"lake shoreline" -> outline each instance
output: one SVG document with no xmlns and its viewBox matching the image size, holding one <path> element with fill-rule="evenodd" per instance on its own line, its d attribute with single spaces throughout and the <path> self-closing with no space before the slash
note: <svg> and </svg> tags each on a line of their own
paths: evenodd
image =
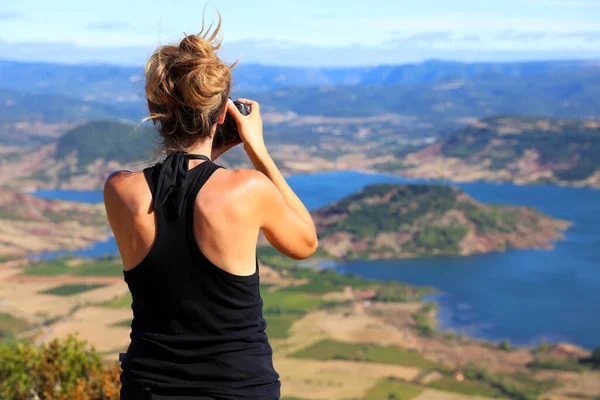
<svg viewBox="0 0 600 400">
<path fill-rule="evenodd" d="M 412 302 L 424 306 L 429 303 L 435 303 L 436 307 L 432 313 L 439 335 L 461 335 L 469 341 L 487 345 L 499 345 L 503 342 L 509 343 L 513 349 L 520 349 L 531 350 L 547 342 L 542 338 L 523 342 L 513 340 L 509 337 L 499 338 L 495 338 L 473 332 L 451 323 L 449 318 L 444 315 L 452 312 L 444 308 L 444 300 L 448 297 L 452 297 L 452 294 L 437 287 L 431 287 L 434 292 L 421 298 Z M 355 275 L 352 272 L 344 271 L 345 261 L 331 260 L 322 260 L 312 263 L 307 263 L 302 267 L 311 268 L 316 268 L 321 270 L 330 269 L 339 274 L 346 275 Z M 595 346 L 587 347 L 577 343 L 566 341 L 553 341 L 552 345 L 567 345 L 576 347 L 588 351 L 592 351 Z M 442 259 L 450 257 L 455 258 L 470 257 L 457 255 L 455 256 L 432 256 L 428 258 L 435 258 Z M 355 274 L 361 277 L 370 280 L 376 281 L 378 279 L 372 277 L 359 274 Z M 519 251 L 523 249 L 511 248 L 505 251 Z M 364 260 L 352 260 L 349 262 L 366 261 Z M 403 281 L 397 281 L 403 283 L 408 283 Z"/>
<path fill-rule="evenodd" d="M 440 326 L 474 327 L 475 337 L 491 337 L 494 342 L 508 337 L 512 343 L 531 343 L 537 340 L 576 343 L 588 349 L 599 345 L 594 341 L 600 331 L 600 323 L 576 317 L 600 311 L 600 277 L 597 272 L 598 254 L 596 250 L 600 192 L 589 188 L 558 187 L 549 185 L 516 185 L 509 183 L 471 183 L 457 185 L 479 201 L 497 204 L 510 204 L 531 206 L 554 217 L 572 221 L 564 239 L 553 243 L 553 250 L 520 250 L 512 249 L 502 252 L 464 257 L 439 257 L 370 262 L 360 261 L 345 267 L 351 273 L 374 279 L 394 280 L 420 286 L 436 287 L 443 293 L 452 293 L 452 301 L 440 307 Z M 371 183 L 389 182 L 398 183 L 418 183 L 420 180 L 407 180 L 389 175 L 343 171 L 320 174 L 305 174 L 290 176 L 289 182 L 310 209 L 316 209 L 354 192 Z M 534 318 L 526 317 L 524 312 L 532 308 L 536 310 Z"/>
</svg>

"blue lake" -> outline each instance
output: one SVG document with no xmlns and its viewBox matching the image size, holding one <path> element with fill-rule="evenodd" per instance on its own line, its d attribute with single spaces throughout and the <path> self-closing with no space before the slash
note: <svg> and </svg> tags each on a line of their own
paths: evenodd
<svg viewBox="0 0 600 400">
<path fill-rule="evenodd" d="M 566 240 L 557 242 L 554 250 L 518 250 L 468 257 L 451 257 L 390 261 L 359 261 L 340 264 L 336 268 L 341 272 L 376 278 L 437 287 L 443 292 L 434 299 L 440 303 L 440 322 L 442 327 L 478 337 L 494 340 L 508 339 L 515 344 L 534 344 L 544 341 L 568 341 L 590 348 L 600 345 L 600 236 L 600 190 L 568 188 L 548 186 L 518 186 L 510 184 L 471 183 L 457 185 L 474 198 L 484 202 L 532 206 L 550 215 L 574 222 L 566 233 Z M 310 209 L 320 207 L 354 192 L 371 183 L 386 182 L 404 183 L 417 181 L 383 175 L 352 172 L 333 172 L 310 175 L 298 175 L 288 178 L 289 183 Z M 94 202 L 103 201 L 100 192 L 44 191 L 35 194 L 45 197 Z M 97 256 L 116 252 L 114 239 L 74 253 L 86 256 Z"/>
<path fill-rule="evenodd" d="M 30 193 L 42 198 L 59 199 L 66 200 L 89 203 L 98 203 L 103 202 L 103 193 L 100 191 L 88 191 L 66 190 L 40 190 Z"/>
</svg>

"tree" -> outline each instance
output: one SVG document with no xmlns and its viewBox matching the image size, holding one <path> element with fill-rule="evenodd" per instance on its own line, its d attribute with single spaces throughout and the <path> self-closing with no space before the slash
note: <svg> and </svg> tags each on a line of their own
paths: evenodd
<svg viewBox="0 0 600 400">
<path fill-rule="evenodd" d="M 596 368 L 600 368 L 600 346 L 599 346 L 594 349 L 590 358 L 590 361 L 593 367 Z"/>
<path fill-rule="evenodd" d="M 17 343 L 0 343 L 0 398 L 4 399 L 25 400 L 36 398 L 43 400 L 119 400 L 120 382 L 120 366 L 116 363 L 110 368 L 104 368 L 99 355 L 94 349 L 88 350 L 86 342 L 78 340 L 76 336 L 71 335 L 64 339 L 56 339 L 39 347 Z"/>
<path fill-rule="evenodd" d="M 509 341 L 505 340 L 504 341 L 503 340 L 499 346 L 500 349 L 505 351 L 509 351 L 511 350 L 511 346 Z"/>
</svg>

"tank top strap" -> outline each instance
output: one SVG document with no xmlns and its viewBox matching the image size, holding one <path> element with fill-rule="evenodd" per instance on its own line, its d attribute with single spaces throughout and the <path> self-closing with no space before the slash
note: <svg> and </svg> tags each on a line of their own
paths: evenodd
<svg viewBox="0 0 600 400">
<path fill-rule="evenodd" d="M 186 210 L 189 211 L 195 202 L 198 193 L 215 171 L 223 167 L 209 160 L 197 166 L 190 171 L 186 195 L 187 199 Z"/>
<path fill-rule="evenodd" d="M 155 194 L 155 175 L 154 173 L 156 170 L 155 166 L 151 166 L 143 169 L 143 173 L 147 184 L 151 193 L 152 198 L 154 198 Z"/>
</svg>

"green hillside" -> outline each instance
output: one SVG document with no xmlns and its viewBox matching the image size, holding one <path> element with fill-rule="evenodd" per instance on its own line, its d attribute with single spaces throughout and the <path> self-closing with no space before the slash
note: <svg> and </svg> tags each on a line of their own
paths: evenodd
<svg viewBox="0 0 600 400">
<path fill-rule="evenodd" d="M 600 122 L 596 119 L 558 119 L 535 117 L 505 116 L 485 118 L 468 124 L 395 116 L 383 118 L 359 118 L 347 119 L 298 117 L 293 120 L 265 125 L 265 137 L 275 160 L 285 173 L 317 172 L 338 169 L 372 170 L 420 178 L 471 181 L 509 181 L 519 183 L 550 183 L 583 186 L 600 187 Z M 29 183 L 34 187 L 95 189 L 101 187 L 111 167 L 107 163 L 114 162 L 127 167 L 139 160 L 150 160 L 159 140 L 154 127 L 117 121 L 104 120 L 87 122 L 67 132 L 53 143 L 51 152 L 40 150 L 43 163 L 21 167 L 21 164 L 35 156 L 30 149 L 12 153 L 0 162 L 0 178 L 11 184 Z M 218 160 L 229 168 L 243 168 L 252 167 L 240 146 Z M 14 170 L 22 170 L 26 175 L 14 180 Z M 96 168 L 98 160 L 105 168 Z"/>
<path fill-rule="evenodd" d="M 565 223 L 543 215 L 535 210 L 523 207 L 488 205 L 477 202 L 456 188 L 444 186 L 378 184 L 369 186 L 357 193 L 314 212 L 321 244 L 324 250 L 339 257 L 365 259 L 414 257 L 426 255 L 464 255 L 503 250 L 508 247 L 547 247 L 550 241 L 560 237 L 560 231 L 566 227 Z"/>
<path fill-rule="evenodd" d="M 157 143 L 158 137 L 155 130 L 144 125 L 137 126 L 130 123 L 104 120 L 88 122 L 71 130 L 58 139 L 55 158 L 62 159 L 75 151 L 80 168 L 94 162 L 97 158 L 124 163 L 128 163 L 147 156 L 153 150 L 153 142 Z"/>
<path fill-rule="evenodd" d="M 512 181 L 518 183 L 554 183 L 570 185 L 600 187 L 600 119 L 583 119 L 579 120 L 505 116 L 489 118 L 473 123 L 445 137 L 438 143 L 429 146 L 405 157 L 400 157 L 397 162 L 412 166 L 397 172 L 415 177 L 470 181 L 477 180 L 500 181 Z"/>
<path fill-rule="evenodd" d="M 73 128 L 57 139 L 34 149 L 28 148 L 13 152 L 0 161 L 0 186 L 18 190 L 34 190 L 40 188 L 50 189 L 54 188 L 88 190 L 96 190 L 101 188 L 109 174 L 118 169 L 138 169 L 141 164 L 152 159 L 159 140 L 156 130 L 150 126 L 112 120 L 89 121 Z M 29 161 L 33 159 L 40 160 L 34 163 Z"/>
<path fill-rule="evenodd" d="M 478 164 L 484 159 L 490 159 L 489 169 L 512 169 L 512 164 L 521 158 L 527 150 L 536 151 L 539 155 L 539 163 L 554 171 L 554 176 L 559 179 L 569 181 L 586 179 L 600 169 L 600 122 L 577 120 L 554 120 L 530 118 L 499 117 L 483 120 L 481 126 L 470 126 L 460 130 L 443 142 L 441 152 L 444 156 L 464 159 L 467 163 Z"/>
</svg>

